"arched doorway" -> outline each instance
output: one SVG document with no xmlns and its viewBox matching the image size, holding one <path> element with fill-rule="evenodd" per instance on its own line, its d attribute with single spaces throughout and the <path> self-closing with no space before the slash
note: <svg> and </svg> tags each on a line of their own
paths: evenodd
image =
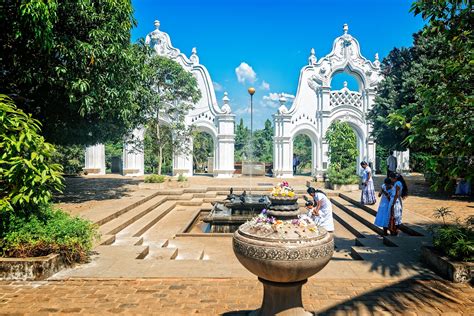
<svg viewBox="0 0 474 316">
<path fill-rule="evenodd" d="M 156 122 L 150 122 L 147 127 L 144 134 L 144 160 L 145 174 L 164 174 L 171 175 L 172 173 L 174 143 L 171 131 L 168 125 L 164 124 L 160 124 L 160 134 L 158 137 L 156 130 Z"/>
<path fill-rule="evenodd" d="M 360 161 L 360 137 L 357 136 L 357 132 L 350 123 L 338 120 L 334 120 L 330 125 L 326 133 L 325 138 L 328 144 L 328 155 L 330 165 L 333 164 L 337 164 L 339 168 L 346 170 L 347 169 L 352 169 L 355 174 L 358 170 L 358 165 Z"/>
<path fill-rule="evenodd" d="M 293 175 L 311 175 L 313 170 L 316 168 L 313 165 L 313 148 L 315 145 L 309 136 L 303 133 L 299 133 L 293 137 Z"/>
</svg>

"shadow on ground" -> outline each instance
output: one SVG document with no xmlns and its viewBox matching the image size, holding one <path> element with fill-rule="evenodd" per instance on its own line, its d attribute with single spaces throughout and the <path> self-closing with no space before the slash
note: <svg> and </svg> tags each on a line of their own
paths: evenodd
<svg viewBox="0 0 474 316">
<path fill-rule="evenodd" d="M 132 188 L 137 186 L 140 181 L 141 180 L 128 178 L 111 178 L 99 177 L 95 178 L 89 177 L 67 177 L 65 180 L 65 187 L 64 192 L 56 195 L 54 199 L 54 203 L 81 203 L 93 200 L 97 201 L 113 199 L 119 199 L 123 197 L 129 196 L 132 191 Z"/>
</svg>

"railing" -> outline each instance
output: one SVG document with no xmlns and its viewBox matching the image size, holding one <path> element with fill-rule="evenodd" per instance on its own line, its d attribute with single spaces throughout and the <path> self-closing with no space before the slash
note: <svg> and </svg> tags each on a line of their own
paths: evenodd
<svg viewBox="0 0 474 316">
<path fill-rule="evenodd" d="M 344 90 L 336 91 L 331 91 L 330 94 L 330 105 L 331 107 L 335 107 L 343 105 L 351 105 L 357 107 L 362 107 L 362 97 L 361 93 L 353 91 L 342 89 Z"/>
</svg>

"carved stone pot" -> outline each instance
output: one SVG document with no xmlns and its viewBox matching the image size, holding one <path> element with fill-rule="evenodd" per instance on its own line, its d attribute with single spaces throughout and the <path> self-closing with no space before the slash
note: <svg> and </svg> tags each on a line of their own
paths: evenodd
<svg viewBox="0 0 474 316">
<path fill-rule="evenodd" d="M 332 235 L 322 228 L 318 228 L 318 233 L 307 233 L 307 230 L 297 228 L 294 232 L 298 236 L 290 235 L 288 239 L 277 236 L 262 236 L 255 233 L 249 223 L 245 223 L 233 235 L 233 250 L 240 263 L 251 272 L 259 277 L 264 286 L 264 296 L 261 308 L 251 314 L 258 315 L 312 315 L 304 310 L 301 297 L 301 289 L 307 278 L 315 274 L 325 267 L 331 258 L 334 250 L 334 241 Z"/>
</svg>

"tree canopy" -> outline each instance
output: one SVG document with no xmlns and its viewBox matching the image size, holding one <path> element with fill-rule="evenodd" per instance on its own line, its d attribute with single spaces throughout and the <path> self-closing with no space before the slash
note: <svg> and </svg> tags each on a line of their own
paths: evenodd
<svg viewBox="0 0 474 316">
<path fill-rule="evenodd" d="M 326 139 L 329 145 L 329 158 L 331 164 L 338 164 L 341 169 L 352 169 L 355 173 L 355 165 L 358 153 L 355 132 L 347 122 L 333 121 L 326 132 Z"/>
<path fill-rule="evenodd" d="M 131 45 L 130 40 L 130 29 L 136 25 L 133 15 L 133 10 L 130 0 L 109 0 L 45 1 L 23 0 L 21 1 L 7 1 L 0 12 L 0 23 L 2 31 L 0 35 L 0 92 L 11 96 L 20 108 L 33 115 L 43 123 L 43 134 L 47 140 L 56 144 L 92 144 L 120 138 L 135 126 L 136 113 L 140 110 L 141 96 L 147 88 L 143 83 L 145 54 L 142 45 Z"/>
<path fill-rule="evenodd" d="M 462 0 L 450 0 L 448 1 L 417 1 L 412 4 L 412 11 L 416 14 L 421 14 L 423 18 L 429 22 L 420 33 L 414 35 L 414 46 L 404 50 L 394 49 L 384 61 L 387 76 L 380 85 L 380 94 L 370 116 L 374 124 L 374 135 L 378 142 L 393 148 L 407 147 L 423 158 L 425 173 L 433 175 L 433 188 L 451 188 L 457 177 L 474 178 L 474 144 L 473 63 L 473 49 L 472 26 L 474 21 L 469 2 Z"/>
</svg>

